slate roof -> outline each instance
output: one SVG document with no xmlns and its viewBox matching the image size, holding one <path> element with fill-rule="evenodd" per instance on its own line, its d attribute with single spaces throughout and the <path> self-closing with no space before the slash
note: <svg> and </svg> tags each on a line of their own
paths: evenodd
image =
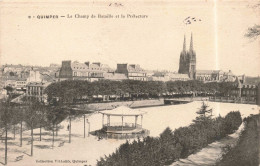
<svg viewBox="0 0 260 166">
<path fill-rule="evenodd" d="M 73 62 L 72 64 L 71 62 L 71 66 L 72 70 L 77 71 L 82 71 L 82 72 L 84 71 L 89 72 L 93 71 L 100 72 L 104 72 L 104 69 L 106 68 L 101 67 L 105 65 L 100 65 L 100 66 L 97 64 L 93 64 L 93 63 L 88 65 L 84 63 Z M 109 66 L 107 65 L 104 67 L 109 68 Z"/>
</svg>

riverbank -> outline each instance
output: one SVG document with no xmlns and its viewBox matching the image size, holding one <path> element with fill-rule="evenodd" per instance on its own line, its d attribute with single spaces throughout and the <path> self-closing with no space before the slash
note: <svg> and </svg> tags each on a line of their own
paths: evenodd
<svg viewBox="0 0 260 166">
<path fill-rule="evenodd" d="M 99 103 L 81 104 L 74 105 L 76 108 L 88 111 L 95 112 L 93 111 L 108 110 L 113 109 L 120 106 L 127 106 L 134 109 L 140 108 L 153 107 L 169 105 L 184 104 L 186 104 L 193 101 L 207 101 L 210 99 L 207 97 L 192 97 L 194 98 L 187 97 L 183 97 L 181 98 L 174 98 L 166 99 L 162 98 L 158 99 L 140 100 L 130 101 L 119 101 L 113 102 Z M 177 102 L 175 102 L 165 103 L 165 100 L 173 100 Z M 184 103 L 180 101 L 185 101 Z"/>
<path fill-rule="evenodd" d="M 199 101 L 211 102 L 216 103 L 229 103 L 240 104 L 244 104 L 255 105 L 252 103 L 235 103 L 230 101 L 220 100 L 213 100 L 209 97 L 183 97 L 179 98 L 168 98 L 152 99 L 146 100 L 126 101 L 120 101 L 112 102 L 100 103 L 80 104 L 73 105 L 73 107 L 81 110 L 85 110 L 87 112 L 92 112 L 104 110 L 108 110 L 113 109 L 120 106 L 127 106 L 134 109 L 141 108 L 155 107 L 162 106 L 173 105 L 182 104 L 186 104 L 194 101 L 198 102 Z"/>
<path fill-rule="evenodd" d="M 209 97 L 209 101 L 214 102 L 218 102 L 229 103 L 244 104 L 254 104 L 252 105 L 256 104 L 256 101 L 254 100 L 250 100 L 240 99 L 225 97 Z"/>
<path fill-rule="evenodd" d="M 74 107 L 85 110 L 89 111 L 93 111 L 108 110 L 113 109 L 120 106 L 127 106 L 133 108 L 142 108 L 146 107 L 163 106 L 164 104 L 164 99 L 153 99 L 149 100 L 145 100 L 129 101 L 120 101 L 116 102 L 100 103 L 82 104 L 75 105 Z"/>
</svg>

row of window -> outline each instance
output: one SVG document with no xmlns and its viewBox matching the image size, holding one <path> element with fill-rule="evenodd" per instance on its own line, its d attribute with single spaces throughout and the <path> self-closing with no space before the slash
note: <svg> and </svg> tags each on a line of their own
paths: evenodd
<svg viewBox="0 0 260 166">
<path fill-rule="evenodd" d="M 221 75 L 218 80 L 217 77 L 213 77 L 209 75 L 205 76 L 196 76 L 196 79 L 204 81 L 214 81 L 223 80 L 223 78 Z"/>
<path fill-rule="evenodd" d="M 73 76 L 81 76 L 85 77 L 83 76 L 88 77 L 103 77 L 103 73 L 98 73 L 84 72 L 73 72 Z"/>
<path fill-rule="evenodd" d="M 129 79 L 136 80 L 146 81 L 148 79 L 144 77 L 129 77 Z"/>
<path fill-rule="evenodd" d="M 17 81 L 16 84 L 26 84 L 26 81 Z"/>
<path fill-rule="evenodd" d="M 146 76 L 146 73 L 128 73 L 128 76 Z"/>
<path fill-rule="evenodd" d="M 98 70 L 102 70 L 102 68 L 91 68 L 79 67 L 72 67 L 75 69 L 85 69 Z"/>
<path fill-rule="evenodd" d="M 27 87 L 27 94 L 32 95 L 43 95 L 43 88 L 41 87 Z"/>
<path fill-rule="evenodd" d="M 256 95 L 256 91 L 254 90 L 242 90 L 241 94 L 242 93 L 244 95 Z M 239 94 L 239 90 L 233 90 L 232 93 L 235 94 Z"/>
</svg>

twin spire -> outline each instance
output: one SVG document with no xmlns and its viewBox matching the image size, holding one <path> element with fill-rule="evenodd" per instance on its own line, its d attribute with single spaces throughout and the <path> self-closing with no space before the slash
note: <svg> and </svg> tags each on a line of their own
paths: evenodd
<svg viewBox="0 0 260 166">
<path fill-rule="evenodd" d="M 193 51 L 193 37 L 191 32 L 190 48 L 190 51 Z M 184 40 L 183 47 L 183 51 L 186 52 L 186 37 L 184 34 Z"/>
</svg>

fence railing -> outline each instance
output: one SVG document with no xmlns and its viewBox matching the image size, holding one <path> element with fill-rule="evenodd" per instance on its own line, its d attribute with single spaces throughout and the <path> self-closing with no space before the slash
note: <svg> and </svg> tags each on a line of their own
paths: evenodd
<svg viewBox="0 0 260 166">
<path fill-rule="evenodd" d="M 107 124 L 103 126 L 103 129 L 106 131 L 123 131 L 121 130 L 125 131 L 137 129 L 141 129 L 142 127 L 141 125 L 137 124 L 135 126 L 135 123 L 111 123 L 112 124 Z"/>
<path fill-rule="evenodd" d="M 240 97 L 242 98 L 236 97 L 210 97 L 209 99 L 210 101 L 221 102 L 236 103 L 251 104 L 255 104 L 256 102 L 256 98 L 254 97 Z"/>
<path fill-rule="evenodd" d="M 135 127 L 135 123 L 125 123 L 127 122 L 121 123 L 120 122 L 116 123 L 104 124 L 104 127 L 123 127 L 121 126 L 126 127 L 132 127 L 141 128 L 141 125 L 140 124 L 136 124 L 136 125 Z"/>
<path fill-rule="evenodd" d="M 146 137 L 150 135 L 150 131 L 145 129 L 144 128 L 141 132 L 125 133 L 108 133 L 100 131 L 93 132 L 92 134 L 96 136 L 100 139 L 128 139 L 139 138 L 137 137 L 142 138 Z"/>
</svg>

